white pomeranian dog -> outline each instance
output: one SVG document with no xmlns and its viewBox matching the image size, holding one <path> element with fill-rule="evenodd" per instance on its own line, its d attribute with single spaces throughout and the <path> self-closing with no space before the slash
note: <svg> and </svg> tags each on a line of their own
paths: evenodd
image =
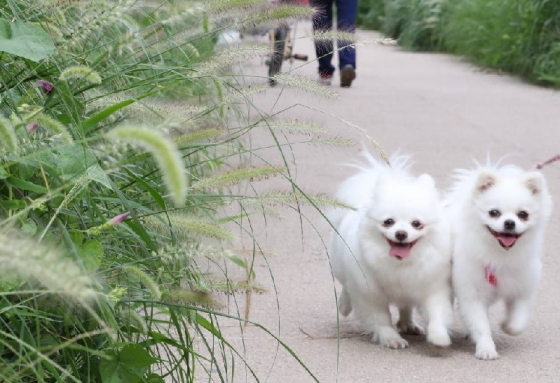
<svg viewBox="0 0 560 383">
<path fill-rule="evenodd" d="M 495 166 L 487 165 L 470 171 L 462 170 L 457 171 L 456 181 L 449 196 L 449 220 L 452 225 L 453 251 L 453 287 L 464 322 L 470 332 L 471 339 L 476 343 L 475 357 L 485 360 L 497 359 L 498 355 L 491 333 L 488 312 L 489 306 L 499 300 L 505 300 L 506 317 L 502 324 L 502 330 L 511 335 L 520 334 L 528 325 L 531 307 L 541 272 L 541 257 L 546 226 L 552 211 L 552 202 L 544 176 L 539 171 L 526 171 L 514 166 Z"/>
<path fill-rule="evenodd" d="M 334 276 L 343 285 L 338 300 L 338 307 L 342 315 L 347 316 L 353 311 L 367 332 L 373 334 L 373 341 L 387 347 L 396 349 L 408 347 L 408 342 L 398 333 L 424 334 L 424 330 L 413 318 L 414 309 L 418 308 L 427 318 L 427 341 L 438 346 L 447 346 L 452 343 L 447 329 L 452 317 L 451 288 L 451 248 L 449 227 L 444 221 L 440 199 L 433 179 L 427 174 L 415 177 L 408 173 L 409 159 L 403 156 L 393 156 L 390 166 L 376 160 L 366 153 L 370 165 L 360 168 L 360 172 L 343 182 L 336 197 L 357 210 L 344 212 L 338 211 L 330 217 L 337 231 L 333 235 L 329 250 L 331 265 Z M 400 310 L 396 330 L 393 325 L 389 305 L 394 305 Z"/>
</svg>

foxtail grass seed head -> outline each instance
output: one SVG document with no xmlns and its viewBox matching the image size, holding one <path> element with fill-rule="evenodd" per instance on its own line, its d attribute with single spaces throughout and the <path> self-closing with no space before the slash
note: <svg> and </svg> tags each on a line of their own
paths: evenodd
<svg viewBox="0 0 560 383">
<path fill-rule="evenodd" d="M 146 321 L 140 315 L 140 314 L 130 307 L 124 307 L 120 312 L 120 317 L 126 321 L 128 325 L 134 326 L 141 334 L 148 334 L 148 327 Z"/>
<path fill-rule="evenodd" d="M 211 295 L 205 292 L 184 290 L 173 290 L 166 296 L 166 300 L 172 302 L 186 305 L 190 305 L 212 309 L 220 309 L 223 305 L 212 297 Z"/>
<path fill-rule="evenodd" d="M 220 240 L 231 241 L 234 237 L 232 233 L 218 225 L 214 222 L 199 218 L 186 215 L 182 213 L 171 212 L 167 214 L 168 223 L 156 216 L 148 216 L 144 218 L 146 225 L 163 235 L 167 236 L 171 236 L 171 232 L 180 239 L 188 241 L 194 238 L 204 237 L 209 238 L 214 238 Z"/>
<path fill-rule="evenodd" d="M 183 134 L 177 136 L 173 138 L 173 141 L 179 145 L 184 145 L 215 139 L 221 135 L 224 134 L 224 130 L 220 128 L 208 128 L 204 129 L 200 129 L 187 132 Z"/>
<path fill-rule="evenodd" d="M 353 148 L 357 146 L 356 142 L 350 139 L 343 138 L 334 136 L 335 137 L 321 137 L 312 139 L 306 143 L 311 145 L 324 146 L 329 146 L 343 148 Z"/>
<path fill-rule="evenodd" d="M 289 134 L 312 135 L 322 135 L 327 133 L 328 131 L 325 127 L 311 121 L 299 120 L 268 120 L 259 125 L 264 128 L 281 131 Z"/>
<path fill-rule="evenodd" d="M 295 192 L 275 191 L 270 192 L 260 193 L 258 196 L 251 199 L 246 199 L 243 201 L 244 205 L 250 206 L 251 202 L 261 205 L 277 206 L 281 205 L 294 207 L 300 205 L 316 206 L 323 209 L 328 208 L 337 208 L 349 210 L 355 210 L 351 206 L 335 198 L 325 194 L 315 194 Z"/>
<path fill-rule="evenodd" d="M 102 80 L 100 75 L 92 69 L 86 66 L 73 66 L 75 67 L 70 67 L 62 71 L 60 75 L 60 80 L 67 81 L 71 79 L 83 80 L 91 84 L 101 84 Z"/>
<path fill-rule="evenodd" d="M 143 126 L 127 125 L 121 125 L 108 133 L 107 137 L 110 139 L 119 139 L 144 148 L 152 154 L 155 159 L 162 174 L 167 188 L 176 206 L 183 206 L 186 200 L 187 190 L 188 185 L 187 180 L 186 173 L 181 155 L 175 143 L 171 140 L 163 135 L 160 131 Z"/>
<path fill-rule="evenodd" d="M 256 57 L 262 57 L 270 52 L 270 47 L 265 44 L 239 44 L 241 45 L 233 46 L 224 50 L 211 58 L 198 64 L 197 70 L 207 73 L 213 73 L 220 70 L 231 67 L 236 64 L 242 63 Z"/>
<path fill-rule="evenodd" d="M 38 113 L 33 115 L 34 123 L 36 123 L 40 126 L 45 129 L 49 132 L 54 136 L 58 136 L 64 141 L 68 143 L 72 143 L 73 139 L 70 133 L 64 124 L 54 118 L 42 113 Z"/>
<path fill-rule="evenodd" d="M 279 74 L 273 78 L 281 85 L 303 90 L 312 93 L 331 99 L 337 99 L 339 96 L 339 94 L 332 90 L 318 83 L 318 82 L 311 78 L 298 75 L 284 74 Z"/>
<path fill-rule="evenodd" d="M 221 12 L 252 7 L 252 8 L 264 5 L 266 5 L 268 1 L 266 0 L 211 0 L 205 2 L 205 10 L 211 13 L 217 12 Z"/>
<path fill-rule="evenodd" d="M 313 34 L 313 39 L 316 43 L 327 42 L 331 42 L 334 40 L 344 41 L 348 43 L 352 43 L 354 44 L 358 42 L 358 38 L 355 33 L 336 31 L 315 31 Z"/>
<path fill-rule="evenodd" d="M 34 83 L 34 87 L 39 88 L 41 88 L 44 93 L 48 95 L 49 94 L 53 91 L 54 87 L 54 86 L 51 82 L 44 80 L 39 80 Z"/>
<path fill-rule="evenodd" d="M 5 275 L 16 276 L 22 280 L 38 282 L 49 292 L 63 295 L 82 302 L 90 301 L 95 298 L 96 293 L 92 287 L 93 282 L 90 277 L 84 274 L 79 266 L 66 257 L 60 249 L 39 245 L 34 241 L 14 235 L 4 233 L 0 235 L 0 276 Z"/>
<path fill-rule="evenodd" d="M 219 189 L 235 185 L 240 183 L 243 181 L 249 181 L 251 182 L 266 179 L 273 176 L 287 172 L 287 168 L 277 168 L 270 166 L 262 166 L 264 167 L 239 168 L 202 179 L 197 182 L 192 184 L 191 188 L 194 190 L 201 190 L 215 188 Z"/>
<path fill-rule="evenodd" d="M 157 283 L 145 272 L 139 268 L 135 266 L 130 265 L 126 265 L 122 268 L 128 275 L 139 282 L 149 291 L 151 298 L 158 300 L 161 298 L 161 292 Z"/>
<path fill-rule="evenodd" d="M 240 26 L 249 26 L 256 25 L 272 21 L 277 22 L 280 20 L 297 20 L 311 18 L 316 12 L 313 8 L 306 6 L 302 6 L 282 5 L 263 9 L 255 12 L 250 15 L 246 19 L 241 21 Z"/>
</svg>

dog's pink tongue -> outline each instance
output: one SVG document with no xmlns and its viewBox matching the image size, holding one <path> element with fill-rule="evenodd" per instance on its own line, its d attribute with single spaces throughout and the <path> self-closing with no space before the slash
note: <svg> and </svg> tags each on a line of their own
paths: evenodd
<svg viewBox="0 0 560 383">
<path fill-rule="evenodd" d="M 513 236 L 510 236 L 498 235 L 497 238 L 502 244 L 504 246 L 509 248 L 510 247 L 516 242 L 517 238 Z"/>
<path fill-rule="evenodd" d="M 407 258 L 410 254 L 411 246 L 412 248 L 411 244 L 406 244 L 399 246 L 395 244 L 391 243 L 390 246 L 390 251 L 389 255 L 395 257 L 402 259 Z"/>
</svg>

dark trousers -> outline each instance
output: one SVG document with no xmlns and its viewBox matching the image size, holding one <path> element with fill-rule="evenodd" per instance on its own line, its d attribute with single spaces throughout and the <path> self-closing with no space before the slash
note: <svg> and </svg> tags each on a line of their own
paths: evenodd
<svg viewBox="0 0 560 383">
<path fill-rule="evenodd" d="M 337 31 L 355 33 L 355 24 L 358 0 L 311 0 L 310 3 L 317 11 L 313 18 L 313 30 L 317 32 L 326 31 L 331 31 L 333 26 L 333 4 L 336 5 L 337 15 Z M 336 68 L 332 64 L 333 53 L 334 49 L 332 40 L 327 40 L 321 39 L 315 42 L 315 47 L 316 53 L 319 63 L 319 73 L 324 74 L 332 74 Z M 343 40 L 337 40 L 339 63 L 339 69 L 349 64 L 356 68 L 356 52 L 355 47 L 351 46 L 351 42 Z"/>
</svg>

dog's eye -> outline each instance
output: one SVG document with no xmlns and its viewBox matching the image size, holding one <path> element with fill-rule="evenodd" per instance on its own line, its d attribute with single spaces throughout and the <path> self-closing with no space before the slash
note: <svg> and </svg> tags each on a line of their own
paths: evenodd
<svg viewBox="0 0 560 383">
<path fill-rule="evenodd" d="M 389 227 L 391 226 L 395 224 L 393 223 L 395 223 L 393 219 L 387 219 L 383 222 L 383 226 L 385 227 Z"/>
<path fill-rule="evenodd" d="M 518 214 L 519 219 L 524 220 L 522 221 L 526 221 L 529 217 L 529 214 L 525 211 L 520 211 Z"/>
<path fill-rule="evenodd" d="M 411 223 L 411 225 L 416 229 L 421 229 L 423 226 L 421 222 L 417 220 L 416 220 Z"/>
<path fill-rule="evenodd" d="M 489 216 L 493 218 L 497 218 L 500 217 L 501 213 L 498 210 L 494 209 L 492 210 L 490 210 L 488 214 L 489 214 Z"/>
</svg>

